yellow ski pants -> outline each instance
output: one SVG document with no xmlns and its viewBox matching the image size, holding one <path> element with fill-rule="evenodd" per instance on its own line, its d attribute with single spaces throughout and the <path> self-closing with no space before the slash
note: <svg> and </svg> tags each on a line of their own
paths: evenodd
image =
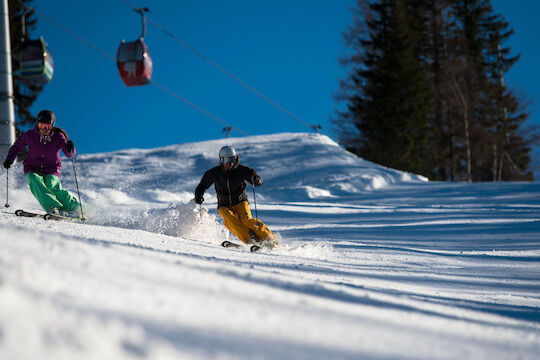
<svg viewBox="0 0 540 360">
<path fill-rule="evenodd" d="M 250 237 L 250 230 L 257 236 L 259 240 L 274 240 L 274 237 L 272 233 L 264 223 L 259 220 L 252 217 L 248 202 L 244 201 L 236 205 L 230 206 L 219 206 L 218 211 L 219 215 L 223 218 L 225 227 L 241 240 L 242 242 L 247 243 Z"/>
</svg>

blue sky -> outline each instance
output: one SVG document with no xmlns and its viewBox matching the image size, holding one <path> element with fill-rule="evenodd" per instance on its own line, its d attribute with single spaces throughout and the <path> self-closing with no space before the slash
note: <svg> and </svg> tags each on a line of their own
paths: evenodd
<svg viewBox="0 0 540 360">
<path fill-rule="evenodd" d="M 153 80 L 222 120 L 250 135 L 290 132 L 312 131 L 303 123 L 321 125 L 324 132 L 334 138 L 329 119 L 334 113 L 335 102 L 332 96 L 338 88 L 338 77 L 343 76 L 343 70 L 337 60 L 346 52 L 341 34 L 352 21 L 351 6 L 355 6 L 356 0 L 278 0 L 261 2 L 249 0 L 217 1 L 150 1 L 128 0 L 132 6 L 148 6 L 152 12 L 149 17 L 208 58 L 302 120 L 295 120 L 234 81 L 149 23 L 145 39 L 154 63 Z M 123 85 L 114 62 L 64 32 L 42 18 L 38 18 L 38 25 L 32 36 L 44 35 L 55 61 L 55 76 L 33 107 L 35 113 L 44 108 L 53 110 L 57 116 L 57 125 L 66 128 L 81 154 L 129 148 L 149 148 L 173 144 L 222 138 L 224 125 L 190 107 L 154 85 L 128 88 Z M 121 39 L 135 40 L 141 32 L 141 18 L 120 0 L 71 1 L 53 0 L 35 0 L 34 5 L 38 11 L 114 57 Z M 538 79 L 534 74 L 540 61 L 540 48 L 537 44 L 539 2 L 532 0 L 515 2 L 491 0 L 495 10 L 503 14 L 516 32 L 509 43 L 514 53 L 521 53 L 522 58 L 505 77 L 506 84 L 524 93 L 531 102 L 531 123 L 540 124 L 537 101 L 540 94 Z M 243 136 L 234 131 L 231 136 Z"/>
<path fill-rule="evenodd" d="M 353 19 L 349 9 L 355 1 L 342 1 L 338 7 L 334 1 L 293 1 L 281 0 L 269 2 L 245 1 L 131 1 L 132 6 L 150 6 L 152 19 L 231 73 L 298 117 L 307 124 L 319 124 L 329 132 L 329 118 L 335 109 L 332 95 L 338 87 L 338 75 L 343 74 L 337 60 L 344 51 L 341 33 Z M 132 147 L 148 148 L 224 137 L 224 125 L 197 111 L 153 85 L 129 88 L 124 86 L 117 72 L 116 64 L 39 17 L 35 35 L 42 34 L 48 43 L 55 60 L 55 73 L 52 81 L 40 96 L 34 107 L 36 113 L 44 107 L 56 112 L 58 125 L 65 127 L 81 152 L 99 152 Z M 153 80 L 249 135 L 289 132 L 311 131 L 308 127 L 288 116 L 219 71 L 149 23 L 145 39 L 154 63 Z M 120 0 L 78 2 L 51 0 L 37 0 L 34 5 L 42 13 L 114 56 L 121 39 L 135 40 L 141 32 L 141 18 Z M 231 136 L 243 136 L 233 132 Z"/>
</svg>

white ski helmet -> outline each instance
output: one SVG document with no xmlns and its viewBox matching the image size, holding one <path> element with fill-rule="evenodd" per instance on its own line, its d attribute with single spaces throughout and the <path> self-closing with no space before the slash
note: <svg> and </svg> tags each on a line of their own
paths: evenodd
<svg viewBox="0 0 540 360">
<path fill-rule="evenodd" d="M 233 147 L 229 146 L 223 146 L 220 150 L 219 152 L 220 164 L 225 165 L 223 164 L 230 163 L 237 163 L 239 158 L 236 151 Z"/>
</svg>

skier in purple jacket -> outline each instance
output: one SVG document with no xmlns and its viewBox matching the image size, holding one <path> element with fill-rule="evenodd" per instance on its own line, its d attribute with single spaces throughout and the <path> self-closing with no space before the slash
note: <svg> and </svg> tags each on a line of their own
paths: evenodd
<svg viewBox="0 0 540 360">
<path fill-rule="evenodd" d="M 42 110 L 37 117 L 37 126 L 23 134 L 10 148 L 3 165 L 7 169 L 12 165 L 18 153 L 28 147 L 27 155 L 23 163 L 25 176 L 31 191 L 45 211 L 49 213 L 73 216 L 79 216 L 79 203 L 74 196 L 62 187 L 59 179 L 61 170 L 60 148 L 69 159 L 75 155 L 74 143 L 68 137 L 65 131 L 60 128 L 54 127 L 55 121 L 55 114 L 49 110 Z"/>
</svg>

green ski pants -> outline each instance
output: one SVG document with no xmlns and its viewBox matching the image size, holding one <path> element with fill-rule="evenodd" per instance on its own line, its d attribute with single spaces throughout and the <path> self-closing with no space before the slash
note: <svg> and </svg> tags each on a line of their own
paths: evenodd
<svg viewBox="0 0 540 360">
<path fill-rule="evenodd" d="M 60 179 L 54 175 L 44 175 L 40 173 L 28 172 L 26 175 L 26 179 L 32 193 L 46 212 L 53 207 L 55 207 L 61 210 L 72 211 L 76 209 L 79 205 L 79 203 L 75 197 L 61 186 Z"/>
</svg>

